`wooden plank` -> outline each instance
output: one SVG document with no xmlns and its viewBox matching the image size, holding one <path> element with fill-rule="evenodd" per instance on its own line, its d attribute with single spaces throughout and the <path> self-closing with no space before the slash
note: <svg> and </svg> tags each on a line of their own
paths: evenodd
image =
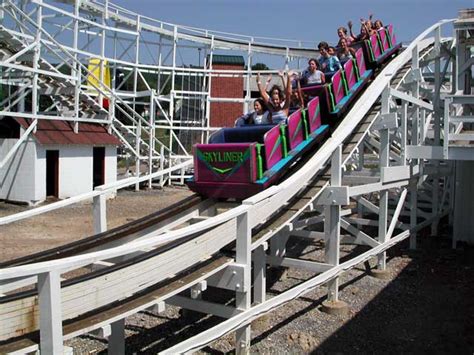
<svg viewBox="0 0 474 355">
<path fill-rule="evenodd" d="M 64 339 L 67 339 L 92 330 L 98 328 L 102 325 L 118 317 L 124 317 L 129 314 L 133 314 L 143 309 L 147 308 L 148 304 L 153 304 L 172 296 L 187 288 L 194 283 L 210 274 L 217 272 L 234 261 L 228 257 L 218 255 L 196 267 L 188 270 L 147 290 L 147 292 L 137 297 L 132 297 L 119 305 L 112 308 L 98 310 L 96 313 L 84 318 L 70 322 L 64 323 L 63 328 Z M 38 332 L 29 335 L 29 338 L 22 338 L 0 346 L 0 353 L 5 353 L 22 350 L 37 346 L 39 339 Z"/>
<path fill-rule="evenodd" d="M 86 280 L 63 288 L 62 297 L 63 319 L 70 319 L 129 296 L 177 273 L 184 268 L 187 268 L 211 255 L 235 239 L 235 220 L 230 220 L 218 227 L 181 245 L 151 258 L 138 263 L 130 262 L 126 269 L 117 267 L 115 271 L 106 273 L 103 269 L 95 273 L 96 277 L 90 277 Z M 34 311 L 27 316 L 31 320 L 25 324 L 24 317 L 18 314 L 14 317 L 9 317 L 8 322 L 1 317 L 0 321 L 0 340 L 4 340 L 11 336 L 20 327 L 26 332 L 37 330 L 37 322 L 38 314 L 36 305 Z M 22 303 L 25 299 L 19 299 L 10 302 L 17 303 L 16 307 L 23 309 Z M 27 303 L 31 304 L 35 296 L 29 296 Z M 6 305 L 3 301 L 2 308 Z"/>
</svg>

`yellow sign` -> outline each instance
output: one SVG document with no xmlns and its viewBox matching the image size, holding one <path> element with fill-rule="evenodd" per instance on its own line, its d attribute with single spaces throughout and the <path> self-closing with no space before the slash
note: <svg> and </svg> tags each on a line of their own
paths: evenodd
<svg viewBox="0 0 474 355">
<path fill-rule="evenodd" d="M 95 88 L 98 88 L 102 91 L 106 93 L 110 90 L 111 85 L 110 70 L 107 60 L 102 61 L 98 58 L 90 58 L 88 66 L 88 70 L 94 75 L 87 75 L 87 84 L 89 88 L 88 90 L 89 94 L 96 95 L 98 96 L 98 102 L 101 103 L 104 108 L 108 108 L 109 102 L 108 98 L 99 93 L 99 91 Z"/>
</svg>

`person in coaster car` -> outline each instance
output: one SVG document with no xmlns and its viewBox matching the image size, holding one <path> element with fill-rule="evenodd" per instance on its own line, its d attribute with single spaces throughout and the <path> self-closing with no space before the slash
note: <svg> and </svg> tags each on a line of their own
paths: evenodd
<svg viewBox="0 0 474 355">
<path fill-rule="evenodd" d="M 292 73 L 290 71 L 287 75 L 286 83 L 285 92 L 277 85 L 272 86 L 268 94 L 262 85 L 260 73 L 257 74 L 257 86 L 259 90 L 260 94 L 272 116 L 272 123 L 278 124 L 285 123 L 288 117 L 289 111 L 291 91 L 291 77 Z"/>
<path fill-rule="evenodd" d="M 254 102 L 253 107 L 254 107 L 254 111 L 248 113 L 238 118 L 235 122 L 235 127 L 241 127 L 247 125 L 252 125 L 271 124 L 272 122 L 271 115 L 263 99 L 258 97 Z"/>
</svg>

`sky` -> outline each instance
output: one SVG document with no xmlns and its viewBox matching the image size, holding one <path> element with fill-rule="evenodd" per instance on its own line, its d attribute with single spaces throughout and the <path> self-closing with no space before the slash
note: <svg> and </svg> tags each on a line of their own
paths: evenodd
<svg viewBox="0 0 474 355">
<path fill-rule="evenodd" d="M 380 19 L 385 23 L 393 23 L 399 41 L 409 42 L 431 25 L 442 19 L 457 17 L 459 9 L 474 7 L 474 0 L 311 0 L 165 0 L 111 0 L 111 2 L 130 10 L 162 21 L 212 30 L 255 36 L 283 38 L 314 42 L 324 41 L 335 43 L 337 38 L 336 33 L 337 26 L 345 25 L 349 19 L 358 24 L 360 17 L 367 18 L 369 13 L 374 13 L 374 19 Z M 357 25 L 354 31 L 358 31 Z"/>
</svg>

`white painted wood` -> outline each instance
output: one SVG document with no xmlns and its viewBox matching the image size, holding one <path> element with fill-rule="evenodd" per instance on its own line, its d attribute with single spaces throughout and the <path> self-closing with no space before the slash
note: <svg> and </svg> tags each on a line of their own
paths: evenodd
<svg viewBox="0 0 474 355">
<path fill-rule="evenodd" d="M 349 194 L 351 198 L 356 196 L 363 195 L 379 191 L 384 191 L 395 188 L 399 188 L 408 185 L 409 181 L 407 180 L 403 180 L 398 182 L 386 183 L 387 184 L 381 183 L 377 183 L 358 186 L 349 187 Z"/>
<path fill-rule="evenodd" d="M 329 186 L 324 189 L 319 196 L 315 201 L 316 204 L 325 205 L 349 205 L 349 186 Z"/>
<path fill-rule="evenodd" d="M 324 239 L 325 235 L 325 233 L 324 232 L 320 232 L 305 230 L 296 230 L 291 232 L 291 235 L 294 236 L 305 238 L 313 239 L 316 240 L 320 240 Z M 323 222 L 324 222 L 324 218 L 320 221 Z"/>
<path fill-rule="evenodd" d="M 116 321 L 111 324 L 111 333 L 108 340 L 109 342 L 108 347 L 108 351 L 110 354 L 125 355 L 125 319 L 121 319 Z"/>
<path fill-rule="evenodd" d="M 406 155 L 407 159 L 444 159 L 443 151 L 443 147 L 437 147 L 429 145 L 416 146 L 412 145 L 407 145 L 406 150 Z"/>
<path fill-rule="evenodd" d="M 391 220 L 387 233 L 386 238 L 390 239 L 397 225 L 399 216 L 406 198 L 408 190 L 404 188 L 400 196 L 398 203 Z"/>
<path fill-rule="evenodd" d="M 244 276 L 245 267 L 240 264 L 234 263 L 221 271 L 211 276 L 207 281 L 208 285 L 214 287 L 230 290 L 234 291 L 237 290 L 237 285 L 242 285 Z"/>
<path fill-rule="evenodd" d="M 324 224 L 325 240 L 325 263 L 334 266 L 339 265 L 340 253 L 340 241 L 341 235 L 340 231 L 341 227 L 341 207 L 337 205 L 325 205 L 325 220 Z M 342 147 L 340 144 L 333 152 L 331 160 L 331 187 L 340 187 L 342 180 Z M 337 277 L 328 282 L 328 301 L 338 301 L 339 289 L 339 280 Z"/>
<path fill-rule="evenodd" d="M 114 301 L 122 299 L 136 292 L 177 273 L 184 268 L 188 267 L 208 256 L 223 247 L 235 238 L 235 220 L 231 220 L 210 232 L 206 233 L 196 239 L 186 243 L 177 250 L 171 250 L 160 255 L 128 267 L 125 272 L 120 270 L 78 284 L 63 288 L 61 296 L 63 312 L 63 319 L 69 319 Z M 7 339 L 23 321 L 20 315 L 14 315 L 0 314 L 0 339 Z M 14 301 L 2 307 L 2 313 L 12 306 L 22 304 L 20 301 Z M 29 301 L 30 307 L 36 307 L 34 298 L 30 296 Z M 34 323 L 27 326 L 28 331 L 34 330 L 37 325 Z"/>
<path fill-rule="evenodd" d="M 381 182 L 384 183 L 389 183 L 402 180 L 407 180 L 409 179 L 411 175 L 411 171 L 409 166 L 393 166 L 389 167 L 382 167 L 381 170 Z"/>
<path fill-rule="evenodd" d="M 16 141 L 0 162 L 0 172 L 5 165 L 16 152 L 18 149 L 28 137 L 31 132 L 36 128 L 38 120 L 34 120 L 30 126 L 23 132 L 21 137 L 17 140 Z"/>
<path fill-rule="evenodd" d="M 395 89 L 391 88 L 390 89 L 390 95 L 394 96 L 401 99 L 405 101 L 407 101 L 420 107 L 424 108 L 428 110 L 433 111 L 433 105 L 426 102 L 422 100 Z"/>
<path fill-rule="evenodd" d="M 375 130 L 390 129 L 394 129 L 398 128 L 398 117 L 397 113 L 393 112 L 389 113 L 381 114 L 379 120 L 373 125 L 373 129 Z"/>
<path fill-rule="evenodd" d="M 185 297 L 183 296 L 177 295 L 167 300 L 168 304 L 190 310 L 203 313 L 204 314 L 209 314 L 217 316 L 224 318 L 230 318 L 242 312 L 242 311 L 233 307 L 228 306 L 210 302 L 199 299 L 199 300 L 194 299 Z"/>
<path fill-rule="evenodd" d="M 93 197 L 93 217 L 94 233 L 97 234 L 107 231 L 106 203 L 106 196 L 103 194 Z"/>
<path fill-rule="evenodd" d="M 275 266 L 292 267 L 308 270 L 317 273 L 321 273 L 327 271 L 333 267 L 333 265 L 308 260 L 298 259 L 286 257 L 281 258 L 279 257 L 269 256 L 267 260 L 268 260 L 269 265 Z"/>
<path fill-rule="evenodd" d="M 261 303 L 265 301 L 266 297 L 266 258 L 267 258 L 264 245 L 260 245 L 258 248 L 253 251 L 253 279 L 254 277 L 253 295 L 254 303 Z"/>
<path fill-rule="evenodd" d="M 52 272 L 45 274 L 38 274 L 38 281 L 39 307 L 39 320 L 41 332 L 40 333 L 40 347 L 41 353 L 50 354 L 61 354 L 63 350 L 62 321 L 60 303 L 61 305 L 60 282 L 60 275 L 56 272 Z"/>
<path fill-rule="evenodd" d="M 0 170 L 0 181 L 3 181 L 0 185 L 0 199 L 9 200 L 28 203 L 33 205 L 45 199 L 45 193 L 46 183 L 41 190 L 34 172 L 36 168 L 40 169 L 41 167 L 36 165 L 38 161 L 41 162 L 41 157 L 41 153 L 37 151 L 37 147 L 32 137 L 30 135 L 20 146 L 13 155 Z M 17 141 L 16 139 L 0 139 L 0 156 L 4 157 L 13 149 Z M 40 157 L 39 159 L 36 159 L 37 155 Z"/>
<path fill-rule="evenodd" d="M 380 243 L 375 240 L 365 233 L 351 225 L 347 220 L 343 219 L 341 219 L 341 227 L 345 229 L 346 231 L 350 233 L 356 238 L 355 243 L 363 243 L 372 247 L 374 247 L 380 244 Z"/>
</svg>

